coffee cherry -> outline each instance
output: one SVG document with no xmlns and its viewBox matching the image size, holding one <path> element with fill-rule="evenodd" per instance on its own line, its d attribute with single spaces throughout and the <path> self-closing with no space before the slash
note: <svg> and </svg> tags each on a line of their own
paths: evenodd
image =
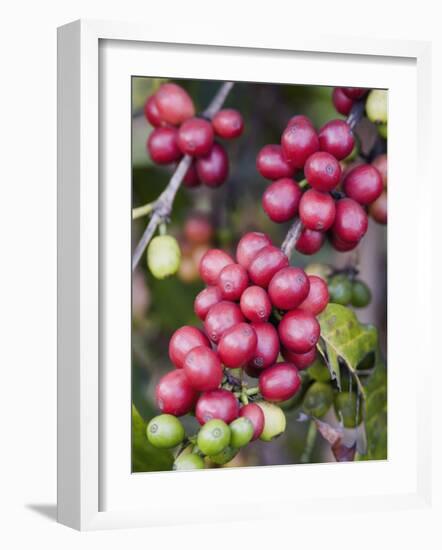
<svg viewBox="0 0 442 550">
<path fill-rule="evenodd" d="M 354 307 L 363 308 L 367 306 L 371 301 L 372 295 L 371 297 L 371 292 L 367 285 L 362 281 L 358 280 L 354 280 L 352 284 L 351 303 Z"/>
<path fill-rule="evenodd" d="M 188 326 L 183 326 L 175 331 L 169 342 L 169 357 L 176 368 L 183 368 L 184 364 L 184 360 L 188 352 L 197 347 L 201 346 L 210 347 L 209 341 L 203 332 L 196 327 Z"/>
<path fill-rule="evenodd" d="M 353 105 L 353 100 L 348 97 L 345 93 L 342 88 L 338 87 L 333 89 L 332 98 L 333 103 L 336 110 L 342 115 L 347 116 L 350 112 Z"/>
<path fill-rule="evenodd" d="M 195 117 L 187 120 L 181 125 L 178 131 L 178 145 L 183 154 L 187 154 L 193 156 L 203 156 L 208 154 L 211 149 L 213 144 L 214 134 L 212 124 L 206 120 L 202 118 Z"/>
<path fill-rule="evenodd" d="M 227 139 L 236 138 L 242 134 L 244 127 L 244 122 L 241 114 L 236 110 L 227 108 L 219 111 L 212 119 L 212 123 L 215 133 L 222 138 Z"/>
<path fill-rule="evenodd" d="M 248 270 L 250 278 L 254 284 L 266 288 L 270 282 L 274 274 L 281 269 L 288 266 L 288 258 L 279 248 L 272 246 L 266 246 L 259 251 L 249 266 Z"/>
<path fill-rule="evenodd" d="M 271 144 L 263 147 L 259 152 L 257 156 L 256 166 L 261 175 L 266 179 L 275 180 L 292 176 L 294 172 L 294 168 L 288 164 L 284 158 L 281 145 Z"/>
<path fill-rule="evenodd" d="M 304 397 L 303 406 L 306 412 L 313 417 L 320 418 L 326 414 L 333 402 L 333 390 L 329 383 L 318 382 L 314 382 L 308 389 Z"/>
<path fill-rule="evenodd" d="M 226 301 L 221 301 L 210 308 L 206 316 L 204 324 L 205 330 L 212 342 L 218 343 L 225 332 L 237 324 L 243 322 L 244 318 L 238 305 L 234 303 Z"/>
<path fill-rule="evenodd" d="M 365 107 L 368 119 L 375 123 L 381 123 L 385 124 L 388 120 L 388 92 L 385 90 L 371 90 L 367 98 Z"/>
<path fill-rule="evenodd" d="M 322 278 L 325 282 L 332 273 L 332 269 L 330 265 L 318 262 L 313 262 L 304 267 L 304 271 L 309 275 L 313 275 Z"/>
<path fill-rule="evenodd" d="M 162 84 L 155 94 L 155 100 L 161 118 L 166 122 L 173 125 L 178 125 L 195 115 L 195 110 L 192 99 L 182 87 L 173 83 L 165 83 L 167 84 Z"/>
<path fill-rule="evenodd" d="M 224 448 L 228 446 L 230 442 L 231 435 L 229 427 L 221 420 L 215 419 L 207 422 L 200 430 L 197 437 L 197 445 L 202 452 L 207 455 L 215 455 L 221 452 Z"/>
<path fill-rule="evenodd" d="M 383 183 L 384 187 L 387 187 L 388 175 L 388 161 L 387 154 L 383 154 L 379 155 L 373 160 L 371 164 L 378 170 L 381 176 Z"/>
<path fill-rule="evenodd" d="M 293 363 L 298 370 L 303 370 L 307 368 L 315 361 L 317 354 L 316 348 L 314 347 L 306 353 L 298 354 L 284 348 L 281 351 L 283 357 L 288 363 Z"/>
<path fill-rule="evenodd" d="M 345 158 L 352 152 L 355 142 L 351 129 L 345 121 L 337 119 L 329 122 L 322 127 L 319 133 L 319 141 L 320 149 L 329 153 L 339 160 L 341 160 Z"/>
<path fill-rule="evenodd" d="M 184 186 L 188 188 L 192 188 L 200 186 L 201 182 L 198 176 L 195 162 L 193 161 L 185 175 L 183 181 Z"/>
<path fill-rule="evenodd" d="M 215 142 L 208 154 L 197 159 L 196 164 L 197 173 L 200 180 L 206 185 L 210 187 L 218 187 L 224 183 L 228 176 L 229 170 L 229 163 L 227 154 L 223 146 Z"/>
<path fill-rule="evenodd" d="M 240 448 L 246 446 L 252 439 L 254 435 L 254 427 L 250 419 L 246 417 L 239 417 L 233 421 L 230 425 L 231 434 L 231 438 L 230 445 L 234 448 Z"/>
<path fill-rule="evenodd" d="M 303 302 L 308 295 L 310 286 L 308 277 L 301 268 L 293 267 L 286 267 L 276 272 L 270 282 L 268 289 L 269 296 L 272 303 L 277 309 L 288 310 L 293 309 Z"/>
<path fill-rule="evenodd" d="M 191 470 L 204 469 L 205 467 L 203 458 L 196 454 L 190 452 L 188 453 L 182 453 L 174 460 L 173 470 L 180 471 L 187 471 Z"/>
<path fill-rule="evenodd" d="M 168 414 L 163 414 L 153 418 L 148 424 L 146 432 L 149 441 L 155 448 L 166 448 L 166 449 L 174 447 L 183 441 L 185 434 L 184 428 L 179 420 L 175 416 Z"/>
<path fill-rule="evenodd" d="M 292 117 L 291 117 L 288 122 L 286 127 L 288 127 L 295 124 L 300 124 L 302 123 L 307 124 L 313 127 L 313 123 L 312 122 L 307 116 L 303 115 L 296 115 Z"/>
<path fill-rule="evenodd" d="M 209 459 L 211 463 L 219 465 L 223 465 L 227 464 L 233 460 L 238 453 L 238 449 L 230 445 L 226 446 L 221 452 L 214 455 L 210 455 Z"/>
<path fill-rule="evenodd" d="M 346 195 L 362 205 L 366 205 L 372 203 L 379 197 L 383 190 L 383 184 L 381 176 L 377 169 L 373 166 L 368 164 L 361 164 L 350 171 L 345 177 L 343 183 L 343 188 Z"/>
<path fill-rule="evenodd" d="M 387 123 L 385 124 L 378 124 L 377 127 L 378 133 L 382 138 L 386 140 L 388 136 L 388 125 Z"/>
<path fill-rule="evenodd" d="M 320 250 L 324 242 L 325 238 L 324 232 L 315 231 L 310 229 L 304 228 L 297 242 L 295 247 L 297 251 L 301 253 L 306 255 L 310 255 L 314 254 Z"/>
<path fill-rule="evenodd" d="M 344 198 L 336 202 L 336 213 L 334 223 L 332 227 L 333 231 L 339 239 L 348 243 L 351 242 L 357 242 L 363 237 L 367 230 L 368 226 L 368 220 L 366 212 L 363 209 L 357 202 L 350 198 Z"/>
<path fill-rule="evenodd" d="M 145 117 L 150 124 L 154 127 L 158 127 L 162 125 L 163 121 L 162 120 L 155 100 L 155 96 L 151 94 L 147 99 L 144 106 L 144 111 Z"/>
<path fill-rule="evenodd" d="M 239 300 L 242 294 L 248 285 L 249 278 L 246 269 L 239 264 L 233 264 L 226 265 L 220 272 L 218 279 L 218 287 L 220 288 L 222 295 L 225 300 L 235 301 Z"/>
<path fill-rule="evenodd" d="M 242 293 L 240 301 L 240 307 L 243 314 L 247 319 L 253 322 L 266 322 L 270 316 L 272 307 L 267 292 L 262 288 L 258 286 L 250 286 Z"/>
<path fill-rule="evenodd" d="M 347 276 L 342 274 L 339 274 L 334 276 L 330 279 L 328 287 L 330 298 L 330 302 L 335 303 L 342 305 L 347 305 L 350 303 L 352 295 L 352 285 L 350 281 Z"/>
<path fill-rule="evenodd" d="M 264 414 L 261 408 L 255 403 L 249 403 L 241 408 L 239 412 L 239 416 L 249 419 L 253 427 L 253 433 L 252 440 L 255 440 L 260 437 L 264 427 Z"/>
<path fill-rule="evenodd" d="M 279 354 L 280 344 L 277 331 L 273 325 L 269 323 L 252 323 L 252 327 L 254 328 L 257 338 L 257 343 L 254 356 L 248 364 L 253 368 L 264 369 L 274 364 Z"/>
<path fill-rule="evenodd" d="M 308 277 L 310 285 L 308 294 L 304 301 L 299 305 L 299 309 L 306 311 L 315 316 L 319 315 L 327 306 L 329 301 L 329 292 L 327 284 L 321 277 L 310 275 Z"/>
<path fill-rule="evenodd" d="M 278 327 L 279 336 L 282 343 L 287 349 L 296 353 L 305 353 L 315 346 L 320 336 L 320 327 L 318 322 L 314 316 L 307 312 L 297 309 L 289 312 L 285 314 Z"/>
<path fill-rule="evenodd" d="M 355 428 L 362 422 L 362 406 L 357 403 L 358 399 L 354 392 L 339 392 L 335 398 L 335 408 L 338 419 L 342 421 L 345 428 Z"/>
<path fill-rule="evenodd" d="M 265 401 L 261 401 L 256 404 L 261 408 L 264 415 L 264 427 L 260 437 L 261 440 L 268 442 L 282 434 L 286 428 L 286 419 L 284 413 L 280 407 L 272 403 L 269 403 Z"/>
<path fill-rule="evenodd" d="M 176 129 L 171 127 L 158 127 L 151 132 L 147 141 L 147 148 L 152 161 L 161 165 L 170 163 L 179 160 L 182 156 L 181 150 L 179 148 L 177 138 L 178 134 Z"/>
<path fill-rule="evenodd" d="M 192 410 L 197 397 L 197 393 L 189 383 L 185 374 L 182 370 L 173 370 L 162 377 L 156 387 L 155 395 L 158 408 L 164 413 L 176 416 L 181 416 L 186 414 Z"/>
<path fill-rule="evenodd" d="M 319 231 L 326 231 L 332 226 L 335 216 L 335 202 L 330 194 L 319 192 L 314 189 L 310 189 L 302 195 L 299 207 L 299 216 L 304 226 L 308 229 Z"/>
<path fill-rule="evenodd" d="M 229 254 L 219 249 L 211 249 L 204 254 L 199 264 L 199 270 L 202 280 L 208 285 L 217 285 L 219 276 L 223 268 L 228 265 L 234 263 L 234 261 Z"/>
<path fill-rule="evenodd" d="M 330 242 L 333 247 L 334 248 L 338 251 L 341 252 L 345 252 L 350 251 L 357 247 L 359 243 L 359 241 L 345 241 L 343 240 L 334 233 L 332 232 L 330 236 Z"/>
<path fill-rule="evenodd" d="M 259 379 L 259 391 L 266 401 L 273 402 L 281 402 L 291 398 L 299 389 L 301 385 L 301 379 L 295 366 L 291 363 L 278 363 L 264 370 Z"/>
<path fill-rule="evenodd" d="M 319 382 L 330 382 L 331 378 L 330 372 L 321 356 L 317 355 L 316 359 L 312 365 L 308 369 L 308 373 L 311 378 Z"/>
<path fill-rule="evenodd" d="M 291 219 L 296 215 L 302 192 L 297 183 L 293 180 L 289 178 L 283 178 L 273 182 L 264 192 L 262 200 L 262 205 L 264 210 L 272 221 L 276 223 L 282 223 Z"/>
<path fill-rule="evenodd" d="M 221 360 L 224 365 L 230 368 L 237 368 L 242 366 L 253 358 L 257 344 L 257 337 L 255 331 L 252 326 L 246 323 L 239 323 L 224 333 L 219 342 L 218 349 L 218 353 Z"/>
<path fill-rule="evenodd" d="M 200 214 L 194 214 L 188 218 L 185 222 L 183 230 L 184 235 L 187 241 L 194 244 L 206 244 L 212 239 L 214 231 L 212 225 L 207 216 Z"/>
<path fill-rule="evenodd" d="M 367 92 L 368 90 L 365 88 L 344 87 L 342 88 L 343 92 L 347 95 L 347 97 L 353 100 L 361 99 Z"/>
<path fill-rule="evenodd" d="M 237 262 L 246 269 L 248 269 L 251 263 L 258 253 L 263 248 L 272 244 L 270 238 L 266 234 L 258 232 L 248 232 L 240 240 L 237 246 L 236 255 Z"/>
<path fill-rule="evenodd" d="M 202 425 L 213 419 L 220 419 L 228 424 L 238 417 L 239 411 L 239 405 L 235 396 L 229 391 L 222 389 L 218 389 L 203 393 L 199 398 L 196 405 L 195 414 L 198 422 Z"/>
<path fill-rule="evenodd" d="M 216 286 L 212 286 L 204 289 L 196 296 L 194 303 L 194 312 L 200 319 L 204 321 L 209 310 L 212 306 L 222 301 L 222 297 L 221 290 Z"/>
<path fill-rule="evenodd" d="M 249 377 L 257 379 L 260 375 L 262 371 L 263 370 L 256 367 L 255 367 L 249 362 L 244 368 L 244 370 Z"/>
<path fill-rule="evenodd" d="M 167 235 L 161 235 L 153 238 L 149 244 L 147 251 L 147 264 L 149 269 L 156 279 L 163 279 L 176 273 L 180 265 L 181 253 L 178 243 L 174 237 Z"/>
<path fill-rule="evenodd" d="M 308 157 L 304 167 L 305 176 L 309 184 L 318 191 L 327 192 L 333 190 L 339 183 L 341 176 L 341 166 L 334 156 L 326 152 L 320 151 Z"/>
<path fill-rule="evenodd" d="M 184 360 L 183 369 L 191 386 L 198 391 L 207 391 L 215 389 L 222 383 L 223 373 L 221 362 L 217 354 L 209 348 L 205 346 L 199 346 L 191 350 L 186 356 Z"/>
<path fill-rule="evenodd" d="M 387 192 L 384 190 L 378 198 L 371 204 L 369 208 L 369 212 L 372 218 L 378 223 L 383 225 L 387 225 Z"/>
<path fill-rule="evenodd" d="M 284 131 L 281 138 L 281 144 L 284 157 L 286 161 L 289 165 L 299 169 L 303 168 L 307 158 L 319 149 L 319 143 L 318 136 L 312 125 L 305 122 L 297 121 L 289 125 Z"/>
</svg>

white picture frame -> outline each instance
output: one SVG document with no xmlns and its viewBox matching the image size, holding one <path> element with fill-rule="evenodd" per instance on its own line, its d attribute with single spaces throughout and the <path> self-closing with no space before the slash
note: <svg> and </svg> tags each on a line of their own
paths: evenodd
<svg viewBox="0 0 442 550">
<path fill-rule="evenodd" d="M 430 319 L 410 328 L 401 323 L 401 292 L 419 279 L 419 290 L 407 301 L 408 315 L 415 320 L 417 311 L 430 312 L 431 237 L 429 224 L 430 186 L 422 186 L 420 203 L 415 207 L 411 191 L 419 161 L 421 182 L 428 168 L 425 145 L 431 116 L 427 82 L 430 77 L 430 44 L 423 42 L 375 40 L 341 36 L 312 38 L 298 33 L 268 45 L 262 37 L 224 40 L 217 37 L 187 37 L 138 25 L 113 22 L 77 21 L 58 29 L 58 475 L 58 521 L 80 530 L 158 525 L 202 521 L 222 521 L 299 514 L 314 507 L 317 513 L 325 513 L 337 502 L 342 513 L 356 506 L 367 511 L 430 506 L 431 488 L 429 411 L 431 405 L 423 390 L 428 381 L 430 365 L 421 365 L 421 377 L 411 380 L 412 359 L 399 343 L 414 336 L 424 350 L 431 338 Z M 341 84 L 386 87 L 390 90 L 389 123 L 389 179 L 401 182 L 401 195 L 393 184 L 389 190 L 389 459 L 385 462 L 254 468 L 178 473 L 130 474 L 130 423 L 124 407 L 130 407 L 130 370 L 124 366 L 130 363 L 130 244 L 130 219 L 123 207 L 130 195 L 130 123 L 130 93 L 124 102 L 131 74 L 322 84 Z M 229 481 L 247 484 L 260 483 L 259 493 L 237 493 L 235 510 L 227 505 Z M 404 242 L 415 248 L 419 260 L 409 268 L 408 277 L 398 277 L 397 269 L 406 252 Z M 404 225 L 411 207 L 415 210 L 414 228 Z M 208 507 L 206 497 L 210 491 L 218 495 L 215 503 Z M 406 167 L 395 161 L 400 152 L 408 159 Z M 401 393 L 409 395 L 406 410 L 401 409 Z M 296 485 L 293 495 L 279 489 Z M 296 62 L 297 76 L 286 74 Z M 156 497 L 142 503 L 147 490 Z M 188 495 L 185 507 L 179 501 L 182 494 Z M 406 436 L 408 453 L 401 458 Z M 114 107 L 112 119 L 106 115 L 110 105 Z M 400 423 L 406 421 L 408 432 L 401 430 Z M 404 137 L 405 124 L 411 138 Z M 403 121 L 404 108 L 409 118 Z M 173 505 L 168 497 L 176 495 Z"/>
</svg>

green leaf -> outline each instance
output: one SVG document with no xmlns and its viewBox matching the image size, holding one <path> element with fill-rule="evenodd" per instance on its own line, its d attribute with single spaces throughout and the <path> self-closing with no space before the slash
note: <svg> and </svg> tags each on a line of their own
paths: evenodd
<svg viewBox="0 0 442 550">
<path fill-rule="evenodd" d="M 146 434 L 146 423 L 143 419 L 134 405 L 132 405 L 132 472 L 139 472 L 160 471 L 171 470 L 173 465 L 173 457 L 170 451 L 155 448 L 148 442 Z"/>
</svg>

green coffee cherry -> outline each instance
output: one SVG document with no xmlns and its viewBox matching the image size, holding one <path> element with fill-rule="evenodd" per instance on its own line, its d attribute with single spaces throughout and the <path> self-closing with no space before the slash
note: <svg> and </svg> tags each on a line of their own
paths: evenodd
<svg viewBox="0 0 442 550">
<path fill-rule="evenodd" d="M 318 355 L 313 364 L 309 368 L 308 366 L 307 372 L 311 378 L 312 378 L 316 381 L 321 382 L 330 382 L 331 378 L 330 372 L 324 361 L 322 357 L 318 353 Z"/>
<path fill-rule="evenodd" d="M 329 275 L 330 275 L 332 271 L 330 266 L 326 264 L 318 263 L 309 263 L 304 269 L 305 273 L 309 275 L 313 275 L 318 276 L 326 280 Z"/>
<path fill-rule="evenodd" d="M 154 447 L 161 448 L 170 448 L 174 447 L 183 441 L 185 434 L 184 428 L 180 421 L 175 416 L 168 414 L 163 414 L 153 418 L 148 424 L 146 432 L 148 440 Z"/>
<path fill-rule="evenodd" d="M 240 448 L 248 444 L 251 440 L 253 436 L 254 431 L 252 423 L 247 417 L 241 417 L 236 419 L 229 425 L 231 432 L 231 438 L 230 445 L 234 448 Z"/>
<path fill-rule="evenodd" d="M 153 238 L 148 247 L 147 254 L 147 263 L 150 270 L 157 279 L 162 279 L 176 273 L 180 264 L 181 252 L 177 240 L 173 237 L 169 235 L 162 235 Z"/>
<path fill-rule="evenodd" d="M 335 303 L 342 305 L 347 305 L 350 303 L 352 296 L 352 285 L 350 281 L 347 276 L 342 274 L 339 274 L 334 276 L 330 279 L 328 287 L 330 296 L 330 302 Z"/>
<path fill-rule="evenodd" d="M 388 92 L 384 90 L 372 90 L 368 95 L 366 103 L 366 109 L 367 117 L 373 122 L 379 124 L 386 124 L 388 120 Z"/>
<path fill-rule="evenodd" d="M 182 453 L 176 458 L 173 466 L 173 470 L 189 470 L 204 469 L 205 465 L 204 461 L 202 457 L 196 454 L 190 453 Z"/>
<path fill-rule="evenodd" d="M 304 398 L 303 405 L 305 411 L 313 417 L 320 418 L 326 414 L 333 402 L 333 389 L 329 384 L 321 382 L 315 382 L 308 389 Z"/>
<path fill-rule="evenodd" d="M 352 289 L 351 304 L 355 307 L 362 308 L 367 306 L 371 301 L 371 292 L 367 285 L 362 281 L 358 280 L 354 280 L 352 284 Z"/>
<path fill-rule="evenodd" d="M 200 450 L 206 455 L 211 456 L 216 455 L 229 445 L 231 437 L 231 433 L 229 428 L 226 423 L 221 420 L 215 419 L 209 421 L 201 427 L 197 437 L 197 444 Z"/>
<path fill-rule="evenodd" d="M 335 398 L 335 407 L 338 419 L 342 419 L 345 428 L 354 428 L 360 424 L 362 420 L 362 409 L 360 402 L 358 411 L 358 399 L 355 393 L 351 392 L 339 392 Z"/>
<path fill-rule="evenodd" d="M 284 413 L 280 407 L 274 404 L 264 401 L 262 401 L 257 403 L 261 408 L 264 414 L 264 428 L 262 433 L 260 439 L 264 441 L 270 441 L 283 433 L 286 428 L 286 419 Z"/>
<path fill-rule="evenodd" d="M 377 127 L 379 135 L 386 140 L 388 136 L 388 124 L 380 124 Z"/>
<path fill-rule="evenodd" d="M 210 455 L 209 460 L 213 463 L 219 465 L 224 465 L 231 461 L 239 453 L 238 449 L 233 447 L 229 445 L 229 446 L 225 447 L 221 452 L 215 455 Z"/>
</svg>

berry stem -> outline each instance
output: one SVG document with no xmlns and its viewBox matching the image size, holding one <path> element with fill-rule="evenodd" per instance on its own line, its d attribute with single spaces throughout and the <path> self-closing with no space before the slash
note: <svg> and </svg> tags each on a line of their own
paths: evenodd
<svg viewBox="0 0 442 550">
<path fill-rule="evenodd" d="M 192 157 L 186 154 L 178 165 L 167 186 L 157 199 L 152 204 L 150 220 L 144 232 L 133 253 L 132 270 L 135 270 L 147 246 L 154 234 L 159 224 L 165 222 L 169 217 L 171 213 L 174 200 L 177 192 L 184 178 L 192 163 Z M 220 110 L 232 88 L 234 84 L 233 82 L 225 82 L 221 86 L 209 105 L 203 113 L 204 117 L 210 119 Z"/>
<path fill-rule="evenodd" d="M 246 392 L 247 396 L 251 396 L 256 395 L 259 393 L 259 389 L 258 387 L 254 387 L 246 390 Z"/>
<path fill-rule="evenodd" d="M 155 202 L 151 202 L 141 206 L 133 209 L 132 214 L 132 219 L 137 219 L 141 217 L 145 216 L 151 213 L 155 206 Z"/>
<path fill-rule="evenodd" d="M 304 450 L 299 461 L 304 464 L 310 463 L 313 450 L 316 442 L 317 430 L 315 420 L 311 419 L 309 424 Z"/>
</svg>

